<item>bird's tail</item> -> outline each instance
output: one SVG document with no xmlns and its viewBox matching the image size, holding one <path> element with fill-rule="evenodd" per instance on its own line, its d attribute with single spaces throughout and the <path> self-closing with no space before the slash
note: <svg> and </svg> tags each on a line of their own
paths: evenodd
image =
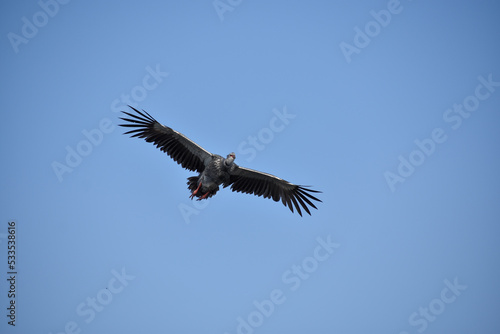
<svg viewBox="0 0 500 334">
<path fill-rule="evenodd" d="M 193 176 L 188 178 L 188 183 L 187 181 L 188 188 L 191 192 L 191 193 L 195 191 L 196 190 L 198 186 L 198 182 L 199 178 L 198 176 Z"/>
<path fill-rule="evenodd" d="M 207 195 L 206 191 L 205 193 L 203 193 L 200 188 L 194 196 L 199 198 L 200 199 L 204 199 L 209 198 L 216 194 L 219 189 L 219 186 L 215 189 L 209 190 Z M 188 183 L 187 181 L 188 188 L 192 194 L 198 187 L 199 176 L 193 176 L 188 178 Z"/>
</svg>

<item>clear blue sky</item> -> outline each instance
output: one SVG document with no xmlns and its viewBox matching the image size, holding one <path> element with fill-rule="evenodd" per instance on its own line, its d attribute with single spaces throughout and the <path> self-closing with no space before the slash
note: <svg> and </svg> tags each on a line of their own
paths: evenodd
<svg viewBox="0 0 500 334">
<path fill-rule="evenodd" d="M 0 9 L 2 94 L 0 201 L 1 316 L 0 333 L 256 333 L 499 333 L 500 177 L 500 91 L 499 4 L 495 1 L 250 1 L 242 0 L 98 2 L 44 0 L 3 2 Z M 122 135 L 118 117 L 128 102 L 151 113 L 157 120 L 180 131 L 210 151 L 223 155 L 236 151 L 236 163 L 323 191 L 318 209 L 303 217 L 292 213 L 280 203 L 224 189 L 206 203 L 190 201 L 185 178 L 192 176 L 149 143 Z M 8 298 L 7 238 L 9 220 L 16 222 L 16 298 Z M 15 300 L 16 327 L 9 325 L 6 308 Z"/>
</svg>

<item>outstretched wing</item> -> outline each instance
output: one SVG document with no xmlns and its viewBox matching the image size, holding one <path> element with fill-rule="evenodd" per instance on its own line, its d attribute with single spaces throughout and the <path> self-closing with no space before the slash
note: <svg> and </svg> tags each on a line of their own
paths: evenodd
<svg viewBox="0 0 500 334">
<path fill-rule="evenodd" d="M 120 118 L 130 123 L 120 124 L 120 126 L 134 128 L 123 134 L 131 134 L 131 137 L 143 138 L 148 142 L 152 142 L 158 148 L 169 155 L 170 157 L 184 168 L 201 173 L 212 158 L 212 154 L 185 136 L 181 133 L 159 123 L 145 111 L 142 112 L 130 106 L 137 114 L 121 111 L 132 118 Z"/>
<path fill-rule="evenodd" d="M 282 203 L 286 206 L 293 212 L 294 206 L 301 217 L 302 216 L 301 207 L 310 215 L 311 215 L 308 205 L 316 209 L 316 207 L 310 200 L 321 201 L 310 193 L 320 193 L 320 191 L 305 188 L 304 186 L 296 185 L 273 175 L 246 168 L 235 165 L 235 167 L 230 172 L 230 182 L 224 186 L 231 185 L 231 190 L 233 191 L 245 193 L 272 199 L 277 202 L 281 199 Z"/>
</svg>

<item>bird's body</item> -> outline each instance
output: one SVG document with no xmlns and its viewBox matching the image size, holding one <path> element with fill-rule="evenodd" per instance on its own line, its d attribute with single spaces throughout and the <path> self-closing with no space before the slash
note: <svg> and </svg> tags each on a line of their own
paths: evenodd
<svg viewBox="0 0 500 334">
<path fill-rule="evenodd" d="M 301 207 L 310 215 L 309 206 L 317 208 L 310 200 L 321 201 L 310 194 L 319 192 L 291 183 L 273 175 L 238 166 L 234 161 L 236 157 L 234 153 L 228 154 L 226 158 L 209 152 L 182 134 L 170 128 L 159 123 L 145 111 L 141 112 L 130 106 L 137 113 L 122 112 L 133 118 L 121 118 L 129 123 L 119 126 L 134 128 L 124 134 L 130 134 L 134 137 L 144 138 L 147 142 L 151 142 L 167 154 L 175 161 L 183 167 L 189 170 L 199 172 L 198 176 L 188 177 L 188 188 L 191 192 L 191 198 L 197 197 L 198 200 L 209 198 L 216 194 L 222 184 L 224 188 L 230 186 L 232 191 L 252 194 L 266 198 L 271 198 L 275 201 L 281 200 L 293 213 L 293 207 L 301 215 Z"/>
<path fill-rule="evenodd" d="M 188 178 L 188 187 L 192 192 L 192 197 L 196 196 L 200 199 L 208 198 L 216 194 L 221 184 L 228 184 L 230 179 L 230 169 L 235 164 L 231 163 L 230 165 L 226 164 L 227 159 L 225 159 L 219 155 L 214 155 L 213 159 L 208 163 L 206 167 L 199 176 Z M 200 189 L 194 194 L 199 185 Z"/>
</svg>

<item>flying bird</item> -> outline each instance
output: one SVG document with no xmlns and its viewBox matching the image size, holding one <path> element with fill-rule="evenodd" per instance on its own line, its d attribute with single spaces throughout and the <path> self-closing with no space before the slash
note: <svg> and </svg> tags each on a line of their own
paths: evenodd
<svg viewBox="0 0 500 334">
<path fill-rule="evenodd" d="M 322 202 L 311 193 L 320 193 L 320 191 L 309 189 L 304 186 L 294 184 L 270 174 L 239 166 L 233 162 L 236 158 L 234 152 L 228 154 L 226 158 L 209 152 L 183 134 L 157 122 L 152 116 L 145 111 L 141 111 L 129 106 L 136 113 L 121 111 L 130 118 L 119 117 L 128 123 L 119 126 L 133 128 L 123 134 L 129 134 L 133 137 L 144 138 L 146 142 L 150 142 L 168 155 L 185 169 L 199 173 L 199 176 L 188 177 L 188 188 L 191 192 L 190 198 L 200 200 L 209 198 L 216 194 L 221 184 L 224 188 L 231 186 L 231 191 L 256 195 L 272 199 L 276 202 L 280 201 L 294 213 L 294 206 L 296 210 L 302 217 L 301 207 L 311 216 L 309 206 L 317 209 L 312 200 Z"/>
</svg>

